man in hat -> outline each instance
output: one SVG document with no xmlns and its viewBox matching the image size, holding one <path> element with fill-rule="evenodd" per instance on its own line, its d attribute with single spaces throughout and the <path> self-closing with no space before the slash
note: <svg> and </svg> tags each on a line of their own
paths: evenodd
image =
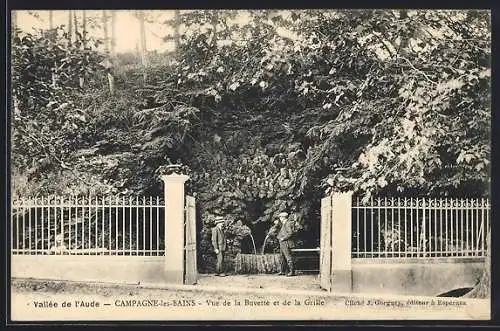
<svg viewBox="0 0 500 331">
<path fill-rule="evenodd" d="M 223 272 L 223 253 L 226 249 L 226 239 L 222 227 L 225 221 L 222 216 L 217 216 L 215 220 L 215 225 L 212 230 L 212 244 L 217 257 L 216 270 L 216 276 L 226 276 Z"/>
<path fill-rule="evenodd" d="M 288 218 L 288 213 L 283 212 L 278 215 L 278 217 L 281 223 L 281 227 L 278 233 L 277 237 L 279 241 L 280 247 L 280 259 L 281 271 L 277 274 L 284 275 L 286 267 L 288 267 L 288 271 L 287 276 L 294 276 L 295 274 L 293 257 L 291 251 L 294 246 L 294 243 L 292 237 L 294 234 L 294 229 L 293 224 Z"/>
</svg>

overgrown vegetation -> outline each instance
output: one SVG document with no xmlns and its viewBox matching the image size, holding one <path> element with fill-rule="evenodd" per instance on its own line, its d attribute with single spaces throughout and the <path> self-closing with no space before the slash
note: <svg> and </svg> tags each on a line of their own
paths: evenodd
<svg viewBox="0 0 500 331">
<path fill-rule="evenodd" d="M 181 13 L 180 22 L 188 33 L 181 37 L 178 50 L 145 68 L 123 55 L 115 59 L 116 94 L 109 96 L 101 55 L 90 47 L 91 42 L 68 44 L 63 34 L 50 37 L 16 34 L 13 40 L 13 95 L 15 103 L 13 121 L 13 169 L 21 176 L 27 176 L 31 189 L 20 189 L 21 181 L 14 178 L 14 194 L 74 193 L 131 194 L 158 194 L 162 188 L 156 175 L 158 166 L 180 161 L 191 169 L 190 192 L 196 192 L 201 216 L 200 225 L 206 224 L 214 213 L 222 213 L 239 225 L 232 232 L 252 230 L 259 248 L 277 212 L 287 209 L 300 225 L 302 245 L 318 245 L 319 199 L 331 190 L 352 190 L 367 198 L 373 195 L 489 196 L 490 156 L 490 17 L 486 11 L 414 11 L 396 10 L 334 11 L 314 10 L 292 11 L 285 15 L 278 11 L 247 11 L 244 19 L 235 24 L 236 11 L 200 11 Z M 201 254 L 208 259 L 210 249 L 202 228 Z M 235 252 L 241 251 L 241 243 L 234 246 Z"/>
</svg>

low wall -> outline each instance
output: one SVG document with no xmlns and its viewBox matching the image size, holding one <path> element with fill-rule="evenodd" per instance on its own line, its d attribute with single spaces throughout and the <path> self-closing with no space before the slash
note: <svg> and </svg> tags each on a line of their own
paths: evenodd
<svg viewBox="0 0 500 331">
<path fill-rule="evenodd" d="M 164 281 L 164 256 L 94 256 L 50 255 L 46 256 L 42 255 L 11 255 L 11 276 L 21 278 L 33 278 L 63 280 L 88 281 L 123 283 L 133 284 L 144 283 L 160 283 Z"/>
<path fill-rule="evenodd" d="M 484 264 L 484 258 L 459 258 L 408 259 L 386 258 L 382 259 L 362 258 L 352 259 L 352 282 L 353 292 L 402 294 L 435 296 L 458 288 L 473 287 L 482 275 Z"/>
</svg>

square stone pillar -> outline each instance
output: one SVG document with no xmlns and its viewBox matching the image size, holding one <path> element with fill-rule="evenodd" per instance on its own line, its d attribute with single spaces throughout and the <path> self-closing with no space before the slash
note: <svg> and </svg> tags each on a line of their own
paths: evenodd
<svg viewBox="0 0 500 331">
<path fill-rule="evenodd" d="M 332 267 L 331 265 L 332 278 L 331 283 L 332 287 L 332 291 L 345 292 L 352 292 L 352 271 L 351 267 L 352 233 L 352 191 L 345 193 L 333 193 L 331 197 L 332 199 L 332 225 L 331 229 L 332 233 Z"/>
<path fill-rule="evenodd" d="M 164 184 L 165 218 L 165 252 L 164 269 L 165 273 L 164 278 L 167 283 L 174 284 L 183 284 L 184 280 L 184 237 L 185 199 L 184 184 L 190 177 L 186 175 L 176 173 L 162 176 Z"/>
</svg>

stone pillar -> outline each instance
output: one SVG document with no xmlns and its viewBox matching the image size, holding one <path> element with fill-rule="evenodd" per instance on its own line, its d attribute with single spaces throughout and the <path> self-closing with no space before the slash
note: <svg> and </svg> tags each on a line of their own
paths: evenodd
<svg viewBox="0 0 500 331">
<path fill-rule="evenodd" d="M 332 291 L 345 292 L 352 292 L 352 271 L 351 267 L 352 233 L 352 191 L 345 193 L 332 193 L 332 250 L 333 254 L 332 261 Z"/>
<path fill-rule="evenodd" d="M 186 175 L 173 173 L 162 177 L 164 184 L 165 218 L 165 255 L 164 266 L 165 276 L 164 278 L 167 283 L 174 284 L 183 284 L 184 276 L 184 219 L 185 215 L 184 211 L 185 205 L 184 184 L 190 177 Z"/>
</svg>

